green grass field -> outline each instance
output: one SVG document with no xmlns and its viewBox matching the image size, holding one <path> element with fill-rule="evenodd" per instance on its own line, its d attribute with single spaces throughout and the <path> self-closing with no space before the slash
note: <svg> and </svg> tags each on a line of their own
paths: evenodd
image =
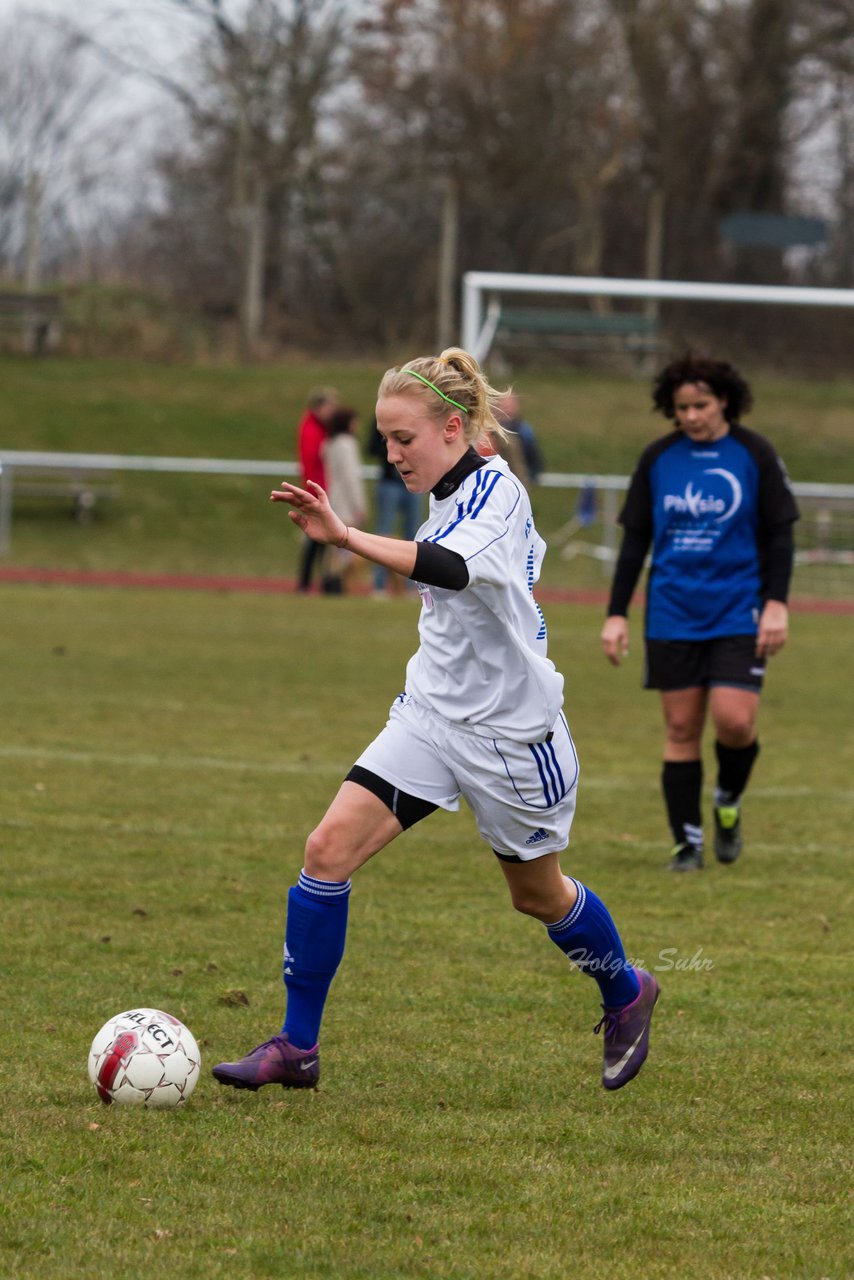
<svg viewBox="0 0 854 1280">
<path fill-rule="evenodd" d="M 850 619 L 795 615 L 790 647 L 773 663 L 761 714 L 764 747 L 745 812 L 747 851 L 738 864 L 676 879 L 663 871 L 669 846 L 657 786 L 660 735 L 655 698 L 639 690 L 639 653 L 617 673 L 598 654 L 599 609 L 550 606 L 551 653 L 568 678 L 567 706 L 583 765 L 578 816 L 564 865 L 607 898 L 633 956 L 657 970 L 662 986 L 649 1061 L 638 1080 L 614 1096 L 601 1090 L 596 985 L 571 970 L 537 924 L 512 913 L 498 868 L 467 814 L 433 816 L 378 857 L 355 881 L 347 955 L 329 1000 L 319 1092 L 239 1094 L 215 1086 L 208 1069 L 279 1028 L 282 1005 L 280 962 L 285 895 L 301 864 L 301 844 L 357 752 L 381 725 L 416 637 L 412 602 L 1 586 L 3 904 L 0 969 L 4 976 L 2 1277 L 299 1277 L 305 1280 L 538 1280 L 697 1277 L 713 1280 L 842 1280 L 854 1270 L 845 1210 L 848 1181 L 843 992 L 852 964 L 845 937 L 854 746 L 841 682 L 850 659 Z M 186 1109 L 162 1113 L 102 1107 L 85 1075 L 89 1041 L 106 1017 L 137 1002 L 165 1008 L 185 1019 L 203 1046 L 204 1074 Z"/>
<path fill-rule="evenodd" d="M 295 457 L 295 428 L 311 386 L 330 383 L 361 412 L 363 431 L 369 420 L 383 366 L 355 363 L 322 364 L 301 362 L 253 367 L 197 367 L 124 361 L 52 359 L 40 361 L 0 357 L 0 447 L 119 454 L 289 460 Z M 70 503 L 26 499 L 15 505 L 10 563 L 19 566 L 56 566 L 83 569 L 292 576 L 300 542 L 281 509 L 271 516 L 268 478 L 126 473 L 119 475 L 120 498 L 97 506 L 93 524 L 79 527 L 70 517 Z M 515 380 L 526 413 L 538 429 L 551 471 L 628 475 L 644 445 L 668 428 L 661 416 L 650 413 L 647 381 L 586 371 L 524 371 Z M 854 382 L 793 382 L 755 377 L 756 408 L 747 421 L 774 440 L 795 480 L 854 484 Z M 568 561 L 553 555 L 547 560 L 543 582 L 554 587 L 605 588 L 609 568 L 583 555 Z M 538 525 L 547 538 L 565 525 L 575 510 L 576 493 L 541 489 L 534 499 Z M 850 565 L 832 573 L 822 570 L 798 571 L 794 585 L 800 594 L 854 594 Z"/>
</svg>

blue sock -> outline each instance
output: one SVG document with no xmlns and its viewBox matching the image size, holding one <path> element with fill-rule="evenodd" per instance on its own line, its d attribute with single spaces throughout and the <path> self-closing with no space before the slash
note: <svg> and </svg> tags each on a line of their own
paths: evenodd
<svg viewBox="0 0 854 1280">
<path fill-rule="evenodd" d="M 604 903 L 588 888 L 573 879 L 577 892 L 577 899 L 571 911 L 562 919 L 547 927 L 549 935 L 556 944 L 580 970 L 596 980 L 601 991 L 603 1004 L 608 1008 L 618 1008 L 630 1003 L 639 995 L 640 987 L 635 971 L 627 961 L 623 946 L 615 925 Z"/>
<path fill-rule="evenodd" d="M 332 882 L 314 879 L 302 871 L 297 885 L 289 890 L 283 969 L 284 982 L 287 990 L 287 1009 L 283 1031 L 297 1048 L 310 1049 L 316 1045 L 325 1003 L 331 982 L 343 956 L 346 936 L 350 882 Z"/>
</svg>

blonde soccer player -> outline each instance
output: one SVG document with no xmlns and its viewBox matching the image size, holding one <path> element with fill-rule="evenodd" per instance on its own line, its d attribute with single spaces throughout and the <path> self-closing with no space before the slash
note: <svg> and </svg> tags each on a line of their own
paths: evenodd
<svg viewBox="0 0 854 1280">
<path fill-rule="evenodd" d="M 630 964 L 610 912 L 591 889 L 561 871 L 560 854 L 568 844 L 578 784 L 578 759 L 563 708 L 563 678 L 547 655 L 546 623 L 532 593 L 545 552 L 525 490 L 500 456 L 483 457 L 475 446 L 488 435 L 503 432 L 493 412 L 500 399 L 470 353 L 455 347 L 387 371 L 379 387 L 376 417 L 391 461 L 410 493 L 430 493 L 428 517 L 411 542 L 350 528 L 335 514 L 321 485 L 281 485 L 270 497 L 291 507 L 290 518 L 313 540 L 350 550 L 415 582 L 420 593 L 419 647 L 407 666 L 404 690 L 392 704 L 386 725 L 355 763 L 305 846 L 304 866 L 289 895 L 283 960 L 287 1003 L 283 1030 L 238 1060 L 213 1067 L 213 1075 L 225 1085 L 254 1090 L 266 1084 L 310 1088 L 319 1082 L 319 1033 L 328 990 L 344 953 L 351 878 L 370 858 L 436 809 L 457 810 L 462 796 L 472 811 L 480 834 L 495 852 L 515 909 L 543 923 L 551 941 L 599 985 L 604 1013 L 595 1030 L 604 1030 L 603 1086 L 616 1091 L 635 1077 L 647 1056 L 651 1018 L 660 989 L 653 975 Z"/>
</svg>

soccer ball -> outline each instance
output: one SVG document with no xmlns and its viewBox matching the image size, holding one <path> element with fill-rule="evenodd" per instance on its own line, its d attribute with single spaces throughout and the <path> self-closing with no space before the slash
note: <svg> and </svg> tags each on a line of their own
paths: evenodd
<svg viewBox="0 0 854 1280">
<path fill-rule="evenodd" d="M 104 1103 L 140 1105 L 151 1108 L 169 1108 L 184 1104 L 197 1083 L 201 1060 L 197 1042 L 187 1027 L 172 1015 L 150 1008 L 137 1008 L 116 1015 L 103 1025 L 92 1042 L 88 1060 L 89 1078 Z"/>
</svg>

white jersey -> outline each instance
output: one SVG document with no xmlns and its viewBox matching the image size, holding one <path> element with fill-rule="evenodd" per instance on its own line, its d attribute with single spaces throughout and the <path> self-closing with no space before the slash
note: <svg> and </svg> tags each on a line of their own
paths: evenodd
<svg viewBox="0 0 854 1280">
<path fill-rule="evenodd" d="M 535 529 L 529 497 L 502 458 L 496 456 L 467 476 L 449 496 L 438 501 L 431 494 L 428 518 L 418 531 L 416 540 L 436 543 L 461 555 L 466 561 L 470 582 L 461 592 L 418 584 L 423 606 L 419 622 L 420 647 L 407 666 L 406 693 L 444 719 L 481 736 L 533 743 L 543 740 L 553 728 L 563 701 L 563 679 L 547 656 L 546 624 L 532 593 L 547 548 Z"/>
</svg>

